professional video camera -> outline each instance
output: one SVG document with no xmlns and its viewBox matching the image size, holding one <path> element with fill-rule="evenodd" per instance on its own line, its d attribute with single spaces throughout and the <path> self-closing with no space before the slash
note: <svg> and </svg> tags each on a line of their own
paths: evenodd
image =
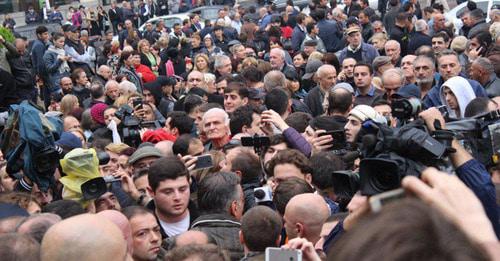
<svg viewBox="0 0 500 261">
<path fill-rule="evenodd" d="M 499 162 L 500 150 L 500 110 L 495 110 L 495 111 L 484 113 L 471 118 L 450 122 L 447 123 L 447 129 L 453 131 L 456 138 L 461 144 L 474 158 L 478 160 L 486 166 L 490 167 Z"/>
<path fill-rule="evenodd" d="M 418 114 L 422 111 L 422 104 L 420 100 L 420 99 L 412 97 L 408 98 L 402 98 L 394 99 L 394 97 L 391 104 L 392 114 L 393 116 L 403 122 L 406 122 L 413 118 L 416 118 Z"/>
<path fill-rule="evenodd" d="M 89 200 L 96 199 L 103 195 L 105 193 L 110 190 L 110 184 L 114 182 L 120 182 L 120 179 L 116 178 L 112 176 L 105 176 L 103 177 L 99 177 L 92 179 L 89 180 L 85 182 L 81 185 L 82 196 L 84 200 Z"/>
<path fill-rule="evenodd" d="M 446 156 L 454 151 L 451 147 L 451 142 L 453 138 L 453 132 L 439 129 L 431 134 L 427 132 L 423 120 L 417 119 L 399 128 L 394 129 L 387 126 L 370 121 L 365 122 L 358 136 L 358 140 L 362 140 L 361 144 L 360 181 L 360 190 L 363 195 L 372 195 L 398 188 L 403 177 L 408 175 L 419 176 L 422 170 L 429 166 L 441 167 L 446 165 L 444 160 Z"/>
<path fill-rule="evenodd" d="M 155 129 L 162 128 L 166 122 L 157 120 L 153 121 L 145 121 L 133 115 L 133 109 L 127 105 L 123 105 L 115 112 L 115 116 L 119 118 L 121 122 L 120 126 L 122 130 L 122 138 L 126 144 L 134 147 L 138 147 L 141 143 L 140 130 L 145 128 L 148 129 Z"/>
</svg>

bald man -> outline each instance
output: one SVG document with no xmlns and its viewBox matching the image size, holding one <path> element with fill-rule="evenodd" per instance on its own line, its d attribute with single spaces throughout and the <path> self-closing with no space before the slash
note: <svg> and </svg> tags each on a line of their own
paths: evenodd
<svg viewBox="0 0 500 261">
<path fill-rule="evenodd" d="M 179 235 L 175 238 L 175 247 L 179 247 L 184 246 L 196 244 L 204 245 L 210 243 L 207 234 L 201 231 L 197 231 L 191 230 L 183 233 Z"/>
<path fill-rule="evenodd" d="M 63 128 L 65 132 L 71 131 L 72 130 L 79 129 L 80 127 L 80 122 L 75 117 L 71 116 L 65 116 L 63 120 Z"/>
<path fill-rule="evenodd" d="M 321 196 L 311 193 L 295 195 L 288 203 L 285 210 L 284 218 L 286 232 L 289 240 L 297 237 L 304 238 L 313 243 L 314 246 L 320 238 L 322 227 L 329 215 L 329 209 L 325 201 Z"/>
<path fill-rule="evenodd" d="M 172 156 L 173 154 L 172 149 L 173 143 L 174 142 L 165 140 L 166 141 L 161 141 L 156 144 L 155 143 L 155 148 L 159 149 L 165 157 L 166 156 Z"/>
<path fill-rule="evenodd" d="M 57 223 L 61 221 L 61 217 L 55 214 L 51 213 L 42 213 L 40 214 L 34 214 L 29 217 L 22 223 L 18 227 L 16 232 L 22 234 L 30 235 L 31 236 L 41 244 L 42 239 L 44 235 L 50 227 Z"/>
<path fill-rule="evenodd" d="M 324 99 L 324 95 L 336 84 L 336 79 L 337 73 L 335 67 L 329 64 L 325 64 L 318 68 L 316 74 L 318 81 L 318 86 L 314 87 L 309 93 L 305 100 L 305 104 L 308 106 L 312 113 L 313 117 L 315 117 L 323 114 L 324 110 L 322 104 Z"/>
<path fill-rule="evenodd" d="M 102 84 L 102 86 L 105 86 L 108 80 L 110 80 L 112 77 L 112 70 L 109 66 L 105 65 L 102 65 L 98 68 L 97 73 L 94 77 L 93 76 L 92 83 L 97 82 Z"/>
<path fill-rule="evenodd" d="M 129 254 L 132 254 L 133 245 L 132 236 L 132 231 L 131 226 L 128 219 L 125 215 L 120 212 L 116 210 L 105 210 L 96 214 L 96 215 L 104 218 L 110 221 L 116 225 L 120 230 L 122 234 L 124 239 L 127 243 L 127 249 Z"/>
<path fill-rule="evenodd" d="M 127 256 L 127 245 L 119 228 L 109 220 L 92 214 L 84 214 L 72 217 L 55 224 L 49 229 L 42 240 L 41 249 L 41 261 L 59 261 L 74 260 L 85 261 L 104 260 L 108 261 L 117 260 L 125 260 Z"/>
</svg>

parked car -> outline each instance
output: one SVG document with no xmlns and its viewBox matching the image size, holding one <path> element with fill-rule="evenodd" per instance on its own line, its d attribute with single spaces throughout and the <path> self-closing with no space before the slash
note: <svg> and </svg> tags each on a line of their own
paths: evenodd
<svg viewBox="0 0 500 261">
<path fill-rule="evenodd" d="M 189 17 L 187 13 L 179 13 L 177 14 L 170 15 L 155 17 L 150 19 L 145 23 L 141 26 L 139 27 L 139 31 L 141 32 L 145 30 L 146 23 L 148 23 L 148 22 L 153 24 L 153 28 L 160 20 L 163 20 L 166 27 L 171 28 L 172 28 L 174 24 L 179 23 L 181 26 L 184 19 L 188 19 Z"/>
<path fill-rule="evenodd" d="M 445 13 L 445 16 L 447 21 L 451 21 L 453 24 L 455 29 L 455 33 L 458 34 L 463 24 L 460 18 L 463 13 L 467 10 L 467 2 L 465 2 L 458 5 L 449 11 Z M 487 13 L 488 9 L 488 0 L 474 0 L 475 4 L 476 2 L 477 8 L 481 9 L 484 13 Z M 500 4 L 500 0 L 493 0 L 492 6 Z M 489 22 L 489 17 L 488 15 L 487 22 Z"/>
<path fill-rule="evenodd" d="M 174 24 L 178 23 L 182 25 L 183 19 L 189 19 L 189 15 L 195 13 L 200 15 L 200 21 L 203 25 L 204 20 L 209 20 L 213 22 L 217 21 L 218 15 L 218 11 L 225 7 L 221 5 L 215 5 L 213 6 L 205 6 L 192 9 L 187 12 L 157 17 L 152 18 L 146 21 L 152 23 L 154 27 L 158 22 L 158 21 L 163 20 L 166 27 L 172 28 Z M 145 23 L 139 27 L 139 31 L 141 32 L 145 30 Z"/>
</svg>

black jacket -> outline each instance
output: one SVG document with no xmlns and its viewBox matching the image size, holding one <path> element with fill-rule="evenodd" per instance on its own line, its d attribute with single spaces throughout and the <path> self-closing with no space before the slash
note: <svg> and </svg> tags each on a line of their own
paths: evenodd
<svg viewBox="0 0 500 261">
<path fill-rule="evenodd" d="M 112 22 L 118 23 L 123 22 L 123 17 L 122 9 L 117 7 L 117 8 L 113 9 L 115 10 L 111 9 L 108 12 L 110 22 Z"/>
<path fill-rule="evenodd" d="M 20 55 L 12 44 L 6 42 L 4 45 L 9 51 L 6 56 L 8 61 L 11 68 L 12 75 L 14 75 L 17 87 L 17 88 L 32 89 L 34 88 L 34 78 L 32 72 L 26 64 L 25 59 Z"/>
<path fill-rule="evenodd" d="M 240 260 L 243 256 L 244 252 L 239 240 L 239 233 L 241 225 L 235 218 L 225 213 L 220 214 L 210 214 L 202 215 L 191 224 L 191 229 L 201 231 L 207 234 L 211 241 L 216 243 L 217 246 L 230 252 L 231 260 Z"/>
<path fill-rule="evenodd" d="M 432 46 L 432 38 L 428 35 L 425 34 L 421 32 L 416 32 L 410 39 L 410 40 L 408 44 L 408 50 L 407 48 L 408 54 L 414 54 L 416 50 L 420 47 L 424 45 Z"/>
</svg>

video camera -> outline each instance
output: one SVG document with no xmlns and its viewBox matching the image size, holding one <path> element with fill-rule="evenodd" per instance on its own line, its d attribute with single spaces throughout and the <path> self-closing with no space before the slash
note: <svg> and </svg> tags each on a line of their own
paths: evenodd
<svg viewBox="0 0 500 261">
<path fill-rule="evenodd" d="M 361 145 L 360 179 L 360 190 L 363 195 L 372 195 L 398 188 L 404 176 L 410 175 L 419 177 L 421 172 L 428 166 L 442 167 L 446 166 L 444 159 L 450 153 L 455 152 L 451 147 L 451 141 L 453 138 L 453 132 L 445 130 L 438 130 L 430 134 L 425 127 L 423 120 L 417 119 L 399 128 L 394 129 L 387 126 L 370 121 L 365 122 L 358 136 L 358 140 L 362 140 Z"/>
<path fill-rule="evenodd" d="M 82 196 L 84 200 L 90 200 L 97 199 L 108 191 L 110 190 L 109 185 L 114 182 L 120 182 L 120 179 L 118 179 L 112 176 L 106 176 L 102 177 L 98 177 L 93 179 L 91 179 L 85 182 L 81 185 Z"/>
<path fill-rule="evenodd" d="M 122 137 L 125 143 L 130 146 L 134 147 L 138 147 L 142 143 L 140 134 L 140 130 L 144 128 L 149 129 L 155 129 L 162 128 L 166 122 L 157 120 L 153 121 L 145 121 L 133 115 L 133 109 L 127 105 L 123 105 L 115 112 L 115 116 L 121 120 L 122 133 Z"/>
<path fill-rule="evenodd" d="M 420 100 L 420 99 L 412 97 L 408 98 L 403 98 L 393 99 L 391 105 L 392 115 L 396 118 L 403 122 L 407 122 L 408 121 L 412 118 L 416 118 L 418 114 L 422 111 L 422 104 Z"/>
</svg>

